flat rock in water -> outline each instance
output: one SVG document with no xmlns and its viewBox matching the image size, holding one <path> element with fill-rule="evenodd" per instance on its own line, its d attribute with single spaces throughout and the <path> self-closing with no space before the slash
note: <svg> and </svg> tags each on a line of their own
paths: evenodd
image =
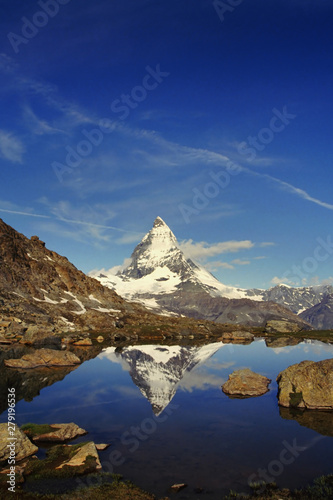
<svg viewBox="0 0 333 500">
<path fill-rule="evenodd" d="M 87 434 L 87 431 L 79 427 L 79 426 L 72 422 L 73 423 L 55 424 L 51 424 L 50 427 L 54 428 L 54 431 L 42 434 L 36 435 L 32 438 L 34 442 L 39 442 L 37 441 L 44 442 L 48 441 L 57 442 L 63 442 L 74 439 L 79 436 Z"/>
<path fill-rule="evenodd" d="M 187 484 L 183 483 L 178 483 L 180 484 L 175 484 L 171 486 L 171 489 L 176 492 L 177 492 L 186 487 L 187 487 Z"/>
<path fill-rule="evenodd" d="M 69 351 L 62 351 L 50 349 L 42 348 L 30 354 L 25 354 L 22 358 L 18 359 L 8 359 L 4 361 L 5 365 L 9 367 L 16 368 L 29 369 L 44 366 L 73 366 L 81 363 L 80 359 L 73 353 Z"/>
<path fill-rule="evenodd" d="M 73 345 L 78 346 L 92 346 L 93 344 L 90 338 L 86 338 L 77 341 L 73 343 Z"/>
<path fill-rule="evenodd" d="M 290 366 L 278 375 L 277 380 L 279 386 L 278 397 L 279 406 L 287 407 L 329 410 L 333 410 L 333 359 L 322 360 L 317 362 L 311 361 L 302 361 L 301 363 Z"/>
<path fill-rule="evenodd" d="M 97 450 L 94 442 L 88 442 L 78 449 L 74 456 L 70 459 L 66 461 L 59 465 L 56 469 L 61 469 L 66 466 L 75 467 L 81 467 L 85 465 L 88 467 L 86 472 L 91 471 L 91 459 L 95 460 L 96 465 L 94 465 L 94 469 L 97 471 L 102 469 Z M 69 445 L 63 445 L 66 446 L 71 446 Z M 88 464 L 87 459 L 89 462 Z M 80 472 L 83 473 L 83 471 Z"/>
<path fill-rule="evenodd" d="M 267 392 L 268 392 L 268 386 L 271 380 L 264 376 L 255 373 L 249 369 L 243 369 L 235 371 L 229 375 L 229 379 L 222 387 L 223 392 L 229 395 L 240 397 L 252 397 L 259 396 Z"/>
<path fill-rule="evenodd" d="M 26 435 L 16 425 L 15 428 L 14 436 L 9 436 L 8 426 L 7 422 L 0 424 L 0 462 L 6 462 L 10 456 L 11 449 L 9 445 L 14 442 L 13 450 L 15 450 L 15 459 L 17 462 L 26 458 L 27 457 L 32 455 L 38 451 L 38 447 L 32 443 Z"/>
</svg>

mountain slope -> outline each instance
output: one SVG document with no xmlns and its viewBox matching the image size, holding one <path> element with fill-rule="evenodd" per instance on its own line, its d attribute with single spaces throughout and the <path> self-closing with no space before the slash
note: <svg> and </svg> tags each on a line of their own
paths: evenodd
<svg viewBox="0 0 333 500">
<path fill-rule="evenodd" d="M 14 333 L 25 332 L 29 326 L 38 326 L 50 332 L 57 332 L 66 330 L 77 331 L 84 329 L 91 330 L 99 329 L 104 330 L 114 327 L 119 316 L 125 313 L 132 313 L 136 310 L 113 291 L 104 287 L 96 280 L 87 276 L 79 270 L 65 258 L 46 248 L 44 243 L 35 235 L 29 239 L 6 224 L 0 218 L 0 312 L 2 320 L 14 318 L 10 328 Z"/>
<path fill-rule="evenodd" d="M 324 330 L 333 329 L 333 294 L 327 294 L 319 303 L 301 313 L 300 316 L 302 319 L 310 323 L 315 329 Z"/>
<path fill-rule="evenodd" d="M 282 284 L 261 292 L 262 300 L 266 300 L 273 301 L 282 305 L 286 305 L 292 311 L 296 314 L 300 314 L 306 310 L 321 302 L 327 295 L 333 293 L 333 287 L 330 285 L 323 285 L 303 287 L 290 287 L 290 286 Z"/>
<path fill-rule="evenodd" d="M 297 322 L 304 327 L 304 322 L 298 318 L 288 309 L 271 301 L 263 302 L 261 290 L 246 290 L 234 287 L 229 287 L 221 283 L 210 273 L 200 265 L 195 263 L 184 255 L 173 233 L 161 218 L 157 217 L 152 228 L 133 251 L 130 264 L 115 276 L 110 273 L 93 272 L 93 276 L 100 280 L 102 284 L 115 290 L 124 298 L 140 302 L 156 311 L 171 314 L 184 315 L 198 319 L 207 319 L 222 323 L 244 324 L 250 326 L 264 326 L 268 320 L 277 319 L 284 319 Z"/>
</svg>

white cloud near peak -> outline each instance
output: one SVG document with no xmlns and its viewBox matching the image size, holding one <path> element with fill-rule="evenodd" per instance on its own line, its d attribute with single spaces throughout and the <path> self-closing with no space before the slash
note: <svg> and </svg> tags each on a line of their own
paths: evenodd
<svg viewBox="0 0 333 500">
<path fill-rule="evenodd" d="M 221 242 L 210 244 L 206 242 L 200 242 L 194 243 L 192 239 L 182 241 L 179 245 L 181 249 L 187 257 L 192 258 L 196 260 L 204 260 L 214 256 L 219 255 L 226 253 L 234 253 L 243 250 L 250 249 L 254 247 L 254 243 L 249 240 L 238 241 L 230 240 L 232 241 Z"/>
</svg>

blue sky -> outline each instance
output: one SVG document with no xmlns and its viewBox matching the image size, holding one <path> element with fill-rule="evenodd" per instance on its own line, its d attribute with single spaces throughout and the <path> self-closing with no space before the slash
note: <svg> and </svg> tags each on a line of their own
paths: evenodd
<svg viewBox="0 0 333 500">
<path fill-rule="evenodd" d="M 117 2 L 98 0 L 0 1 L 0 88 L 2 108 L 0 120 L 0 157 L 1 167 L 0 218 L 29 237 L 35 233 L 52 249 L 63 255 L 85 272 L 121 264 L 152 225 L 156 216 L 161 216 L 174 232 L 188 254 L 208 267 L 224 284 L 265 288 L 281 282 L 300 285 L 332 281 L 333 252 L 330 238 L 333 212 L 332 185 L 333 59 L 333 3 L 323 0 L 274 0 L 182 1 L 124 0 Z"/>
</svg>

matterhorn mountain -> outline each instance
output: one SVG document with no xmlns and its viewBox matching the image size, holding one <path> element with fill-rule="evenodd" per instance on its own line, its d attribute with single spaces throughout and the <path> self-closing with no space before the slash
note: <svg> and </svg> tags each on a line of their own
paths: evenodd
<svg viewBox="0 0 333 500">
<path fill-rule="evenodd" d="M 161 218 L 157 217 L 154 222 L 153 228 L 148 232 L 133 251 L 130 264 L 122 271 L 115 275 L 103 272 L 94 272 L 89 274 L 98 279 L 104 285 L 115 290 L 123 297 L 133 301 L 141 302 L 147 307 L 163 312 L 163 308 L 159 302 L 159 297 L 174 293 L 185 287 L 186 291 L 207 292 L 212 296 L 221 296 L 229 298 L 241 298 L 246 296 L 247 291 L 223 285 L 209 272 L 205 268 L 186 257 L 180 248 L 175 235 Z M 167 311 L 172 312 L 172 308 L 165 307 Z"/>
<path fill-rule="evenodd" d="M 229 323 L 242 324 L 250 326 L 263 326 L 270 320 L 284 320 L 302 323 L 302 327 L 306 326 L 305 322 L 291 311 L 288 304 L 264 297 L 267 291 L 254 289 L 248 290 L 224 285 L 202 266 L 186 257 L 180 247 L 175 236 L 167 225 L 161 218 L 157 217 L 152 228 L 133 251 L 129 265 L 122 271 L 115 275 L 109 272 L 94 271 L 90 275 L 96 278 L 104 285 L 114 290 L 125 299 L 141 303 L 156 312 L 171 315 L 183 315 L 198 319 L 205 319 L 221 323 Z"/>
<path fill-rule="evenodd" d="M 139 345 L 131 347 L 126 347 L 119 350 L 112 347 L 105 349 L 105 351 L 98 356 L 102 358 L 106 357 L 113 362 L 121 362 L 121 364 L 126 366 L 133 381 L 150 403 L 154 414 L 158 416 L 166 408 L 173 398 L 184 377 L 188 377 L 193 369 L 204 363 L 218 351 L 224 345 L 228 345 L 221 342 L 215 343 L 203 346 L 184 346 L 174 345 L 170 346 L 164 345 Z"/>
</svg>

